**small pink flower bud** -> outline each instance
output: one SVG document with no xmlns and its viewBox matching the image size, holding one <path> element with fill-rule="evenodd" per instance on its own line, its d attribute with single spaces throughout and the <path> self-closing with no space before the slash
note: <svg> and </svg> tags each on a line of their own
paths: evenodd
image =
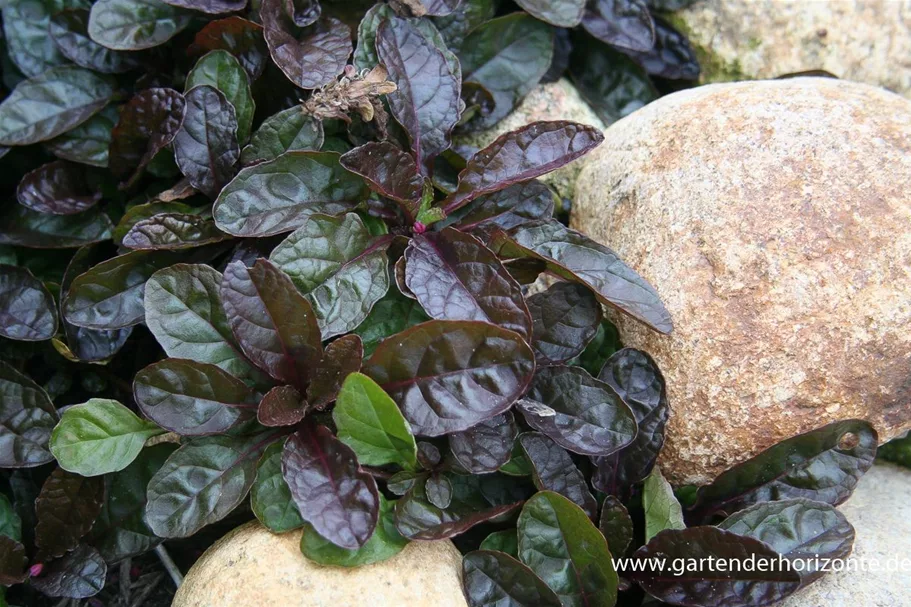
<svg viewBox="0 0 911 607">
<path fill-rule="evenodd" d="M 34 563 L 29 569 L 29 573 L 31 577 L 36 577 L 40 576 L 44 569 L 44 563 Z"/>
<path fill-rule="evenodd" d="M 413 229 L 416 234 L 422 234 L 426 232 L 427 230 L 427 226 L 421 222 L 417 220 L 414 224 Z"/>
</svg>

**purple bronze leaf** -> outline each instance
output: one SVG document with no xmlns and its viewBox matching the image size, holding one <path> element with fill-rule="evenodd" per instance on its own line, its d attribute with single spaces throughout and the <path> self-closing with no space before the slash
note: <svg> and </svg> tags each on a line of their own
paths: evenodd
<svg viewBox="0 0 911 607">
<path fill-rule="evenodd" d="M 451 453 L 461 467 L 474 474 L 482 474 L 494 472 L 510 460 L 515 439 L 518 433 L 518 429 L 512 411 L 506 411 L 467 430 L 449 435 L 449 444 Z"/>
<path fill-rule="evenodd" d="M 581 507 L 592 520 L 597 516 L 597 502 L 588 487 L 585 478 L 576 466 L 568 453 L 551 439 L 541 433 L 529 432 L 519 436 L 519 442 L 532 467 L 534 484 L 540 491 L 553 491 L 562 495 Z"/>
<path fill-rule="evenodd" d="M 586 10 L 581 23 L 586 31 L 594 37 L 616 48 L 636 52 L 649 52 L 655 45 L 656 39 L 655 24 L 645 0 L 595 0 Z"/>
<path fill-rule="evenodd" d="M 20 182 L 16 192 L 19 203 L 28 208 L 38 212 L 59 215 L 67 215 L 82 212 L 92 207 L 101 200 L 101 192 L 93 190 L 85 181 L 86 169 L 75 164 L 59 160 L 44 165 L 26 174 Z"/>
<path fill-rule="evenodd" d="M 307 391 L 307 396 L 310 406 L 319 410 L 323 409 L 337 397 L 342 384 L 348 375 L 360 370 L 364 354 L 361 338 L 353 333 L 336 339 L 327 345 L 322 358 L 313 370 L 312 379 Z"/>
<path fill-rule="evenodd" d="M 202 55 L 209 51 L 216 50 L 225 50 L 234 55 L 253 81 L 261 75 L 268 63 L 269 53 L 263 37 L 263 27 L 257 23 L 235 16 L 210 22 L 197 33 L 193 43 L 187 51 L 192 55 Z"/>
<path fill-rule="evenodd" d="M 208 14 L 220 14 L 241 11 L 246 7 L 247 0 L 163 0 L 168 4 L 180 8 L 199 11 Z"/>
<path fill-rule="evenodd" d="M 95 520 L 101 511 L 104 494 L 104 478 L 99 476 L 86 478 L 57 467 L 44 483 L 35 503 L 35 510 L 37 521 L 35 528 L 35 543 L 38 549 L 36 559 L 45 560 L 61 556 L 76 547 L 81 539 L 91 528 Z"/>
<path fill-rule="evenodd" d="M 96 548 L 85 544 L 81 544 L 72 551 L 60 558 L 50 562 L 43 569 L 40 576 L 31 578 L 30 583 L 33 587 L 48 597 L 65 597 L 75 599 L 91 597 L 100 592 L 105 584 L 107 569 L 107 564 Z"/>
<path fill-rule="evenodd" d="M 53 337 L 58 327 L 58 317 L 54 298 L 42 282 L 35 277 L 26 267 L 0 264 L 0 337 L 21 341 L 44 341 Z"/>
<path fill-rule="evenodd" d="M 292 386 L 285 385 L 275 387 L 265 394 L 259 406 L 257 413 L 257 419 L 263 425 L 269 427 L 278 427 L 295 425 L 303 419 L 308 409 L 307 403 L 302 398 L 301 394 Z"/>
<path fill-rule="evenodd" d="M 417 215 L 423 188 L 423 180 L 412 156 L 389 142 L 369 142 L 350 151 L 341 156 L 340 161 L 341 165 L 348 170 L 363 177 L 371 189 L 381 195 L 394 200 L 399 203 L 412 219 Z"/>
</svg>

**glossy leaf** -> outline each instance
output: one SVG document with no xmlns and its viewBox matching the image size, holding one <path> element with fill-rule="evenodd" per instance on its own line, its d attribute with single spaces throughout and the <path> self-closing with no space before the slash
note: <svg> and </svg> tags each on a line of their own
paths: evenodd
<svg viewBox="0 0 911 607">
<path fill-rule="evenodd" d="M 54 427 L 58 420 L 58 414 L 46 392 L 28 377 L 22 374 L 6 362 L 0 361 L 0 467 L 5 468 L 35 467 L 52 461 L 53 457 L 48 448 L 48 441 Z"/>
<path fill-rule="evenodd" d="M 21 526 L 21 518 L 16 512 L 13 506 L 5 494 L 0 494 L 0 536 L 6 536 L 18 541 L 22 539 Z"/>
<path fill-rule="evenodd" d="M 500 256 L 527 256 L 544 261 L 549 271 L 567 280 L 580 283 L 592 289 L 600 301 L 621 311 L 663 333 L 670 333 L 673 327 L 670 315 L 653 287 L 620 259 L 612 250 L 552 220 L 523 225 L 512 231 L 507 250 L 500 250 Z"/>
<path fill-rule="evenodd" d="M 272 59 L 290 81 L 299 88 L 314 89 L 329 83 L 342 71 L 352 50 L 351 32 L 348 26 L 335 18 L 325 17 L 304 28 L 299 28 L 284 9 L 283 0 L 263 0 L 260 12 L 264 28 L 264 34 Z"/>
<path fill-rule="evenodd" d="M 479 235 L 496 228 L 507 230 L 532 221 L 549 218 L 553 215 L 555 199 L 554 195 L 546 185 L 535 180 L 515 184 L 499 191 L 476 198 L 471 202 L 452 213 L 443 221 L 444 225 L 454 225 L 463 231 L 470 231 Z"/>
<path fill-rule="evenodd" d="M 496 10 L 496 3 L 492 0 L 462 0 L 458 7 L 449 15 L 432 19 L 435 25 L 444 39 L 447 46 L 457 52 L 461 47 L 466 37 L 473 29 L 492 18 Z"/>
<path fill-rule="evenodd" d="M 686 529 L 681 507 L 675 496 L 672 488 L 662 475 L 660 469 L 655 467 L 646 479 L 643 488 L 643 507 L 645 515 L 645 537 L 646 543 L 660 532 L 669 529 Z"/>
<path fill-rule="evenodd" d="M 262 426 L 273 427 L 291 426 L 300 422 L 307 413 L 308 404 L 295 387 L 288 385 L 274 387 L 264 395 L 257 410 L 257 419 Z"/>
<path fill-rule="evenodd" d="M 0 243 L 38 249 L 51 249 L 76 248 L 110 239 L 113 227 L 107 215 L 95 208 L 77 214 L 65 216 L 52 215 L 33 211 L 19 205 L 11 205 L 7 212 L 0 215 Z"/>
<path fill-rule="evenodd" d="M 216 50 L 208 53 L 199 60 L 187 76 L 186 88 L 187 92 L 195 87 L 210 86 L 222 93 L 226 101 L 232 105 L 235 111 L 237 143 L 244 144 L 250 136 L 255 107 L 248 76 L 238 60 L 226 50 Z"/>
<path fill-rule="evenodd" d="M 517 0 L 517 4 L 531 15 L 555 26 L 569 28 L 577 25 L 581 22 L 586 4 L 585 0 Z"/>
<path fill-rule="evenodd" d="M 341 548 L 358 549 L 365 545 L 377 526 L 379 502 L 376 484 L 372 476 L 360 470 L 355 453 L 340 441 L 324 426 L 304 426 L 287 440 L 282 457 L 282 474 L 301 513 L 301 517 L 329 542 Z"/>
<path fill-rule="evenodd" d="M 717 526 L 722 529 L 759 540 L 767 544 L 794 564 L 793 569 L 799 572 L 803 584 L 823 576 L 824 571 L 819 569 L 819 562 L 828 562 L 822 559 L 844 559 L 850 554 L 855 535 L 854 528 L 843 514 L 830 505 L 799 498 L 772 502 L 759 503 L 733 514 Z"/>
<path fill-rule="evenodd" d="M 8 536 L 0 535 L 0 585 L 4 586 L 16 584 L 23 582 L 28 576 L 25 570 L 28 560 L 25 547 L 18 541 Z M 3 594 L 0 594 L 0 600 L 3 600 Z"/>
<path fill-rule="evenodd" d="M 444 54 L 408 20 L 392 17 L 381 22 L 377 30 L 376 47 L 379 60 L 387 69 L 390 79 L 398 88 L 386 97 L 393 115 L 409 134 L 412 150 L 418 167 L 425 176 L 431 173 L 433 160 L 438 154 L 449 147 L 451 131 L 458 121 L 460 97 L 460 75 L 453 70 Z"/>
<path fill-rule="evenodd" d="M 234 166 L 240 158 L 240 149 L 238 145 L 238 125 L 234 107 L 219 90 L 207 85 L 201 85 L 189 90 L 185 96 L 187 106 L 183 123 L 173 142 L 175 161 L 192 186 L 214 198 L 222 188 L 235 175 Z"/>
<path fill-rule="evenodd" d="M 273 251 L 270 258 L 275 265 L 290 276 L 295 285 L 312 303 L 324 340 L 348 332 L 357 327 L 366 317 L 375 303 L 385 294 L 389 286 L 386 251 L 392 237 L 373 237 L 358 215 L 350 213 L 341 217 L 332 217 L 325 215 L 309 215 L 303 224 Z"/>
<path fill-rule="evenodd" d="M 516 529 L 507 529 L 500 531 L 494 532 L 487 536 L 480 544 L 480 550 L 486 550 L 502 552 L 518 559 L 518 538 Z"/>
<path fill-rule="evenodd" d="M 601 307 L 594 295 L 585 287 L 576 283 L 558 282 L 545 291 L 534 295 L 528 299 L 528 306 L 533 322 L 533 335 L 532 345 L 539 363 L 561 363 L 580 355 L 586 346 L 595 336 L 602 317 Z"/>
<path fill-rule="evenodd" d="M 624 572 L 633 580 L 637 582 L 651 595 L 662 601 L 674 604 L 721 605 L 733 607 L 769 605 L 782 600 L 797 590 L 800 584 L 798 573 L 777 566 L 778 553 L 765 543 L 713 527 L 696 527 L 683 530 L 669 530 L 659 534 L 636 552 L 633 558 L 645 564 L 640 570 Z M 765 567 L 736 567 L 714 568 L 673 574 L 670 565 L 677 557 L 692 562 L 712 562 L 704 560 L 711 558 L 728 562 L 765 562 Z"/>
<path fill-rule="evenodd" d="M 48 32 L 62 55 L 79 66 L 99 72 L 116 74 L 129 71 L 139 65 L 135 58 L 126 53 L 111 50 L 99 44 L 90 38 L 88 33 L 89 11 L 84 9 L 72 9 L 59 12 L 51 17 Z"/>
<path fill-rule="evenodd" d="M 529 180 L 556 169 L 587 153 L 603 141 L 603 136 L 599 130 L 593 127 L 568 121 L 534 122 L 503 135 L 473 156 L 459 175 L 458 189 L 447 197 L 443 204 L 448 214 L 482 195 L 496 192 L 516 183 Z"/>
<path fill-rule="evenodd" d="M 518 433 L 518 429 L 511 411 L 506 412 L 484 421 L 462 432 L 450 433 L 449 438 L 449 445 L 451 453 L 460 466 L 469 472 L 479 474 L 494 472 L 510 460 L 514 442 Z"/>
<path fill-rule="evenodd" d="M 136 222 L 123 237 L 121 243 L 124 247 L 135 250 L 179 250 L 197 247 L 222 241 L 229 237 L 219 230 L 211 220 L 197 215 L 163 213 Z"/>
<path fill-rule="evenodd" d="M 394 402 L 385 391 L 370 378 L 360 373 L 352 373 L 345 379 L 332 413 L 338 438 L 354 451 L 359 462 L 364 465 L 377 466 L 393 463 L 411 471 L 417 467 L 417 447 L 409 425 Z"/>
<path fill-rule="evenodd" d="M 57 560 L 52 561 L 45 566 L 40 576 L 31 578 L 30 584 L 43 594 L 49 597 L 66 597 L 76 599 L 91 597 L 100 592 L 104 586 L 107 572 L 107 565 L 98 550 L 85 544 L 80 544 L 76 549 Z"/>
<path fill-rule="evenodd" d="M 612 556 L 617 557 L 623 557 L 632 541 L 634 532 L 632 520 L 625 506 L 613 495 L 606 496 L 602 505 L 599 523 L 599 529 L 606 540 Z"/>
<path fill-rule="evenodd" d="M 51 139 L 80 125 L 104 108 L 113 97 L 114 91 L 108 78 L 85 69 L 73 66 L 60 66 L 48 70 L 19 84 L 0 105 L 0 145 L 11 146 L 30 144 Z"/>
<path fill-rule="evenodd" d="M 35 502 L 37 521 L 35 529 L 35 543 L 38 549 L 36 559 L 45 560 L 61 556 L 77 546 L 80 540 L 91 528 L 102 507 L 104 492 L 104 483 L 101 477 L 86 478 L 57 467 L 45 481 Z"/>
<path fill-rule="evenodd" d="M 314 119 L 303 112 L 299 107 L 295 106 L 268 117 L 253 134 L 248 145 L 242 151 L 241 162 L 244 166 L 272 160 L 288 151 L 315 151 L 320 149 L 324 138 L 322 122 Z"/>
<path fill-rule="evenodd" d="M 431 504 L 425 492 L 424 483 L 418 481 L 404 497 L 397 501 L 395 508 L 396 529 L 404 536 L 413 540 L 431 540 L 444 539 L 458 535 L 479 524 L 512 512 L 520 506 L 526 494 L 524 490 L 516 486 L 506 477 L 498 475 L 466 476 L 446 474 L 453 490 L 449 506 L 443 509 Z"/>
<path fill-rule="evenodd" d="M 19 341 L 41 341 L 49 339 L 56 333 L 58 322 L 56 307 L 53 297 L 41 281 L 34 277 L 30 271 L 24 267 L 0 264 L 0 336 Z"/>
<path fill-rule="evenodd" d="M 562 495 L 543 490 L 527 501 L 518 518 L 520 560 L 539 576 L 559 597 L 563 605 L 568 607 L 587 606 L 613 606 L 617 597 L 618 576 L 614 569 L 605 539 L 581 509 Z"/>
<path fill-rule="evenodd" d="M 84 211 L 95 205 L 101 198 L 101 193 L 92 190 L 85 180 L 85 169 L 60 160 L 43 165 L 26 174 L 20 182 L 16 192 L 19 203 L 34 211 L 59 215 L 68 215 Z"/>
<path fill-rule="evenodd" d="M 445 228 L 440 232 L 431 232 L 413 237 L 405 253 L 406 262 L 405 275 L 406 284 L 429 316 L 443 320 L 469 320 L 484 321 L 515 332 L 527 339 L 531 336 L 532 320 L 522 294 L 521 287 L 506 270 L 493 252 L 474 237 L 452 228 Z"/>
<path fill-rule="evenodd" d="M 99 264 L 74 279 L 63 302 L 63 312 L 67 321 L 77 326 L 98 329 L 115 329 L 133 326 L 144 319 L 143 291 L 147 279 L 160 269 L 176 262 L 178 258 L 170 253 L 137 251 L 115 257 Z"/>
<path fill-rule="evenodd" d="M 91 39 L 103 46 L 113 50 L 134 51 L 154 47 L 165 43 L 189 25 L 191 14 L 157 0 L 98 0 L 91 9 L 88 27 L 88 33 Z"/>
<path fill-rule="evenodd" d="M 261 25 L 238 16 L 233 16 L 209 22 L 196 34 L 193 45 L 189 49 L 191 53 L 218 50 L 225 50 L 234 55 L 247 72 L 251 81 L 255 80 L 263 73 L 268 61 L 268 53 L 263 36 Z"/>
<path fill-rule="evenodd" d="M 65 59 L 60 53 L 53 40 L 47 35 L 49 19 L 53 13 L 65 7 L 69 3 L 58 1 L 49 1 L 11 0 L 2 6 L 3 33 L 5 40 L 5 51 L 13 65 L 27 77 L 38 76 L 46 70 L 65 63 Z"/>
<path fill-rule="evenodd" d="M 399 406 L 417 435 L 432 436 L 462 431 L 506 411 L 528 387 L 534 368 L 533 355 L 528 345 L 515 333 L 487 323 L 472 321 L 430 321 L 401 332 L 395 339 L 384 341 L 376 350 L 365 366 L 365 372 L 384 388 Z"/>
<path fill-rule="evenodd" d="M 383 340 L 406 329 L 429 319 L 415 299 L 404 296 L 398 289 L 393 287 L 389 289 L 385 296 L 377 302 L 365 320 L 354 331 L 361 337 L 365 355 L 370 356 Z"/>
<path fill-rule="evenodd" d="M 141 419 L 119 402 L 107 399 L 91 399 L 84 403 L 69 407 L 64 411 L 50 438 L 50 449 L 62 469 L 87 477 L 101 475 L 123 470 L 135 459 L 148 439 L 165 432 L 155 424 Z"/>
<path fill-rule="evenodd" d="M 358 567 L 388 560 L 400 552 L 409 542 L 399 534 L 394 524 L 394 513 L 392 505 L 380 494 L 379 499 L 379 516 L 376 528 L 372 536 L 360 549 L 352 550 L 338 547 L 321 536 L 309 525 L 305 526 L 301 539 L 301 552 L 309 559 L 321 565 L 348 567 Z"/>
<path fill-rule="evenodd" d="M 371 190 L 385 197 L 395 200 L 413 218 L 418 214 L 423 188 L 423 180 L 413 157 L 389 142 L 369 142 L 342 155 L 339 161 L 346 169 L 364 178 Z"/>
<path fill-rule="evenodd" d="M 320 16 L 322 11 L 318 0 L 285 0 L 285 11 L 291 17 L 294 24 L 300 27 L 305 27 L 315 22 Z"/>
<path fill-rule="evenodd" d="M 654 47 L 656 40 L 655 25 L 645 0 L 595 0 L 585 12 L 582 23 L 586 31 L 594 37 L 614 47 L 636 52 L 648 52 Z"/>
<path fill-rule="evenodd" d="M 508 554 L 496 551 L 478 550 L 464 555 L 462 576 L 465 593 L 468 603 L 472 607 L 561 607 L 561 602 L 558 596 L 529 568 Z"/>
<path fill-rule="evenodd" d="M 536 432 L 528 432 L 520 435 L 518 441 L 531 465 L 533 482 L 538 490 L 555 492 L 569 499 L 581 508 L 589 518 L 595 519 L 597 514 L 597 502 L 588 487 L 585 478 L 575 465 L 568 453 L 551 439 L 544 435 Z"/>
<path fill-rule="evenodd" d="M 803 497 L 837 506 L 850 496 L 858 480 L 872 465 L 878 440 L 876 432 L 868 422 L 857 420 L 846 420 L 833 423 L 778 443 L 752 458 L 724 472 L 709 485 L 700 488 L 695 512 L 704 517 L 718 511 L 732 513 L 754 503 Z"/>
<path fill-rule="evenodd" d="M 628 406 L 605 384 L 593 378 L 579 367 L 547 367 L 539 370 L 527 398 L 519 401 L 518 407 L 528 424 L 553 439 L 556 443 L 568 450 L 586 455 L 608 455 L 631 443 L 637 432 L 636 421 Z"/>
<path fill-rule="evenodd" d="M 213 364 L 237 377 L 250 378 L 255 376 L 254 370 L 238 349 L 222 304 L 220 289 L 222 275 L 212 268 L 203 264 L 179 264 L 157 271 L 146 283 L 144 300 L 146 325 L 169 356 Z"/>
<path fill-rule="evenodd" d="M 185 9 L 199 11 L 208 14 L 220 14 L 241 11 L 247 6 L 247 0 L 166 0 L 169 5 Z"/>
<path fill-rule="evenodd" d="M 92 166 L 103 167 L 108 167 L 108 153 L 111 140 L 111 133 L 119 118 L 119 106 L 110 105 L 78 126 L 46 142 L 47 148 L 58 158 Z"/>
<path fill-rule="evenodd" d="M 216 436 L 194 439 L 184 444 L 173 453 L 149 482 L 145 521 L 156 536 L 164 538 L 189 537 L 207 525 L 222 519 L 244 500 L 254 480 L 257 461 L 264 450 L 277 436 L 268 432 L 248 437 Z"/>
<path fill-rule="evenodd" d="M 147 203 L 134 205 L 126 211 L 113 231 L 113 239 L 115 243 L 120 243 L 136 224 L 160 215 L 178 216 L 182 215 L 189 216 L 194 215 L 194 208 L 178 201 L 164 202 L 157 199 Z"/>
<path fill-rule="evenodd" d="M 520 12 L 490 20 L 476 27 L 467 37 L 461 47 L 459 57 L 463 73 L 463 82 L 479 84 L 492 93 L 495 103 L 495 110 L 489 114 L 472 121 L 471 127 L 477 130 L 491 127 L 512 111 L 518 104 L 538 83 L 550 65 L 553 52 L 553 34 L 550 26 L 526 14 Z"/>
<path fill-rule="evenodd" d="M 135 401 L 144 415 L 162 427 L 184 436 L 196 436 L 223 433 L 252 418 L 255 411 L 252 392 L 243 382 L 215 365 L 175 358 L 171 358 L 149 365 L 137 373 L 133 382 L 133 393 Z"/>
<path fill-rule="evenodd" d="M 312 374 L 313 379 L 307 389 L 307 400 L 312 407 L 321 410 L 337 398 L 342 384 L 349 375 L 360 370 L 364 355 L 363 346 L 361 340 L 357 335 L 350 334 L 341 337 L 328 344 L 322 358 L 316 366 Z"/>
<path fill-rule="evenodd" d="M 631 58 L 644 68 L 648 74 L 664 78 L 678 80 L 696 80 L 700 74 L 700 68 L 695 51 L 686 36 L 677 31 L 667 22 L 659 18 L 654 18 L 655 30 L 655 46 L 648 52 L 635 52 L 627 51 Z"/>
<path fill-rule="evenodd" d="M 132 184 L 158 153 L 173 140 L 183 121 L 186 105 L 183 95 L 172 89 L 164 88 L 152 88 L 140 92 L 132 97 L 124 107 L 117 123 L 112 132 L 112 137 L 109 153 L 109 168 L 116 177 L 126 180 L 127 185 Z"/>
<path fill-rule="evenodd" d="M 219 228 L 236 236 L 268 236 L 294 230 L 306 223 L 309 216 L 315 213 L 339 214 L 352 209 L 366 197 L 366 188 L 361 179 L 345 170 L 339 163 L 339 155 L 329 152 L 289 151 L 272 160 L 243 169 L 220 193 L 213 209 L 213 215 Z"/>
<path fill-rule="evenodd" d="M 299 528 L 305 524 L 293 499 L 289 488 L 282 475 L 281 464 L 282 453 L 284 448 L 284 441 L 278 441 L 271 444 L 263 453 L 258 464 L 255 480 L 250 492 L 252 509 L 258 520 L 273 533 L 282 533 Z"/>
</svg>

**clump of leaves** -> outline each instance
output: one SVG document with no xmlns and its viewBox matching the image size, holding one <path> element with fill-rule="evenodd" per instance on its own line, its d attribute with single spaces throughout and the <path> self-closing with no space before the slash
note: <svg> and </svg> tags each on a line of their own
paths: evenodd
<svg viewBox="0 0 911 607">
<path fill-rule="evenodd" d="M 601 115 L 612 120 L 653 99 L 663 79 L 694 80 L 699 70 L 686 40 L 651 12 L 675 9 L 681 2 L 601 1 L 396 0 L 388 3 L 213 0 L 108 0 L 72 5 L 11 0 L 3 6 L 5 99 L 0 104 L 3 185 L 17 198 L 0 219 L 0 581 L 17 602 L 49 597 L 85 598 L 100 592 L 110 567 L 245 510 L 277 534 L 302 528 L 301 557 L 347 568 L 389 559 L 412 540 L 455 538 L 464 552 L 465 593 L 471 605 L 640 605 L 644 591 L 665 602 L 693 605 L 764 605 L 788 595 L 818 572 L 708 577 L 705 571 L 670 578 L 661 570 L 615 568 L 610 556 L 778 556 L 803 563 L 814 553 L 840 557 L 849 551 L 854 531 L 836 510 L 874 458 L 876 435 L 864 422 L 841 422 L 790 440 L 731 470 L 681 505 L 656 466 L 669 410 L 661 371 L 646 353 L 622 347 L 603 305 L 666 334 L 673 322 L 653 287 L 609 249 L 554 220 L 555 194 L 537 178 L 586 154 L 603 139 L 593 127 L 564 121 L 532 123 L 473 153 L 452 149 L 453 132 L 485 128 L 507 115 L 538 82 L 569 73 Z M 529 285 L 545 274 L 551 286 L 529 295 Z"/>
</svg>

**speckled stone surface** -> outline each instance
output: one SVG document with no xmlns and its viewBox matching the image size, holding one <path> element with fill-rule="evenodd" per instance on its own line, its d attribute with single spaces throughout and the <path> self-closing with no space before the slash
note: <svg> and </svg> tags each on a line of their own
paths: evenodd
<svg viewBox="0 0 911 607">
<path fill-rule="evenodd" d="M 651 352 L 666 376 L 672 413 L 660 467 L 676 483 L 706 483 L 729 467 L 786 438 L 836 420 L 862 417 L 874 423 L 883 441 L 911 427 L 911 115 L 911 101 L 874 87 L 832 79 L 803 78 L 787 80 L 708 85 L 666 96 L 611 126 L 579 176 L 571 225 L 607 245 L 654 285 L 672 314 L 674 334 L 663 337 L 634 321 L 616 317 L 625 344 Z"/>
<path fill-rule="evenodd" d="M 461 555 L 449 541 L 427 542 L 412 542 L 398 555 L 387 561 L 357 568 L 320 566 L 306 559 L 299 550 L 301 530 L 275 536 L 255 521 L 231 532 L 207 550 L 187 574 L 172 603 L 172 607 L 365 607 L 467 607 L 461 584 Z"/>
<path fill-rule="evenodd" d="M 671 21 L 694 43 L 704 71 L 704 82 L 773 78 L 783 74 L 815 69 L 826 70 L 841 78 L 881 86 L 905 95 L 911 95 L 911 0 L 700 0 L 688 8 L 671 16 Z"/>
<path fill-rule="evenodd" d="M 911 471 L 892 464 L 877 464 L 861 479 L 852 497 L 839 508 L 855 528 L 856 536 L 853 552 L 846 564 L 846 571 L 832 572 L 780 603 L 780 607 L 900 607 L 908 605 L 911 600 L 911 579 L 907 567 L 911 560 L 911 544 L 907 541 L 911 534 Z M 904 559 L 905 571 L 898 568 Z M 874 569 L 869 566 L 875 561 L 879 566 Z"/>
<path fill-rule="evenodd" d="M 493 128 L 485 131 L 458 136 L 454 140 L 455 144 L 468 145 L 479 149 L 487 146 L 501 135 L 536 121 L 568 120 L 594 126 L 602 130 L 605 125 L 585 102 L 572 84 L 566 78 L 556 82 L 544 84 L 535 87 L 516 109 Z M 573 199 L 576 179 L 584 161 L 584 157 L 543 176 L 539 180 L 549 184 L 563 197 Z"/>
</svg>

